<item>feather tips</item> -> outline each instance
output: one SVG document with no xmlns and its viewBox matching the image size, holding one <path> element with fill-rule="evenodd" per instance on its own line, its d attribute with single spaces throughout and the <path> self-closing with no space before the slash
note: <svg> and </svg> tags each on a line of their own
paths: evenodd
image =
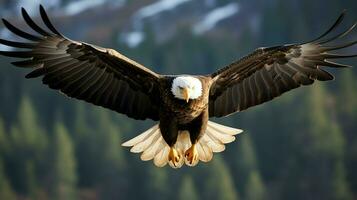
<svg viewBox="0 0 357 200">
<path fill-rule="evenodd" d="M 173 168 L 181 168 L 185 164 L 188 166 L 194 166 L 198 164 L 199 160 L 203 162 L 209 162 L 213 157 L 213 153 L 221 152 L 225 150 L 225 144 L 229 143 L 235 140 L 235 135 L 241 133 L 242 130 L 233 128 L 209 121 L 208 122 L 206 131 L 196 144 L 198 155 L 198 159 L 191 163 L 184 157 L 185 153 L 192 145 L 188 131 L 180 131 L 178 135 L 177 141 L 174 147 L 180 156 L 179 162 L 175 165 L 171 162 L 168 159 L 170 148 L 164 140 L 159 129 L 159 124 L 155 125 L 136 137 L 122 144 L 122 146 L 131 147 L 130 151 L 134 153 L 141 153 L 140 159 L 146 162 L 153 159 L 155 166 L 162 167 L 168 164 Z"/>
</svg>

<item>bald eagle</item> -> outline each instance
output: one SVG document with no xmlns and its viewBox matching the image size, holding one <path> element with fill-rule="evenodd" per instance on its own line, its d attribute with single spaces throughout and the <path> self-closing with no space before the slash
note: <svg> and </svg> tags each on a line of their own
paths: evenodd
<svg viewBox="0 0 357 200">
<path fill-rule="evenodd" d="M 156 166 L 161 167 L 167 164 L 174 168 L 179 168 L 184 164 L 194 167 L 200 161 L 207 162 L 211 160 L 214 152 L 222 152 L 225 148 L 225 144 L 235 140 L 235 135 L 243 131 L 209 121 L 209 117 L 223 117 L 269 101 L 283 93 L 303 85 L 311 85 L 315 80 L 324 81 L 333 80 L 333 76 L 322 68 L 322 66 L 341 68 L 348 66 L 328 60 L 353 57 L 357 55 L 343 55 L 330 52 L 354 45 L 357 41 L 336 45 L 329 45 L 329 43 L 345 36 L 352 31 L 356 24 L 345 31 L 335 35 L 327 37 L 341 22 L 345 15 L 344 11 L 330 29 L 316 39 L 305 43 L 284 45 L 265 48 L 259 48 L 249 55 L 209 75 L 162 75 L 154 72 L 114 50 L 100 47 L 86 43 L 69 39 L 56 30 L 50 21 L 43 7 L 40 4 L 40 14 L 43 21 L 46 26 L 46 30 L 42 28 L 31 19 L 26 10 L 22 8 L 22 15 L 25 21 L 37 34 L 32 34 L 22 31 L 3 18 L 4 25 L 13 33 L 30 41 L 26 42 L 11 41 L 0 39 L 1 44 L 26 50 L 0 51 L 1 55 L 24 59 L 11 63 L 18 67 L 35 69 L 25 76 L 31 78 L 42 77 L 42 83 L 68 96 L 110 109 L 138 120 L 152 119 L 159 122 L 143 133 L 123 144 L 123 146 L 132 147 L 130 152 L 141 153 L 141 160 L 153 160 Z"/>
</svg>

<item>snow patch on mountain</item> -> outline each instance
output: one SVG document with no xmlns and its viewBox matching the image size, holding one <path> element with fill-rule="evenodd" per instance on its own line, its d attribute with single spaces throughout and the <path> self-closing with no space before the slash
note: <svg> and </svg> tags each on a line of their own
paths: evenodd
<svg viewBox="0 0 357 200">
<path fill-rule="evenodd" d="M 146 6 L 138 10 L 134 16 L 135 18 L 140 19 L 151 17 L 160 13 L 166 11 L 174 9 L 178 6 L 184 3 L 191 1 L 192 0 L 160 0 L 152 4 Z"/>
<path fill-rule="evenodd" d="M 60 6 L 61 0 L 39 0 L 34 3 L 33 1 L 25 0 L 19 0 L 21 1 L 17 1 L 17 5 L 13 8 L 16 8 L 16 12 L 20 13 L 20 9 L 17 8 L 20 7 L 24 7 L 29 14 L 33 16 L 38 15 L 39 11 L 38 11 L 40 3 L 41 4 L 47 9 L 52 8 L 56 8 Z"/>
<path fill-rule="evenodd" d="M 134 48 L 136 47 L 145 40 L 145 34 L 143 30 L 143 20 L 147 18 L 155 16 L 163 12 L 172 10 L 183 4 L 193 0 L 160 0 L 145 6 L 136 11 L 133 15 L 133 24 L 132 31 L 130 32 L 120 34 L 119 39 L 121 41 L 127 44 L 129 48 Z"/>
<path fill-rule="evenodd" d="M 64 13 L 67 15 L 75 15 L 80 13 L 86 10 L 99 6 L 106 4 L 109 4 L 114 7 L 121 6 L 125 3 L 125 0 L 90 0 L 92 1 L 86 0 L 78 0 L 80 1 L 75 1 L 70 3 L 66 6 L 64 8 Z"/>
<path fill-rule="evenodd" d="M 202 20 L 193 27 L 193 33 L 196 34 L 202 34 L 214 28 L 219 22 L 232 16 L 238 13 L 239 11 L 239 7 L 238 3 L 230 3 L 230 4 L 220 7 L 216 8 L 205 15 Z"/>
<path fill-rule="evenodd" d="M 133 48 L 137 47 L 140 43 L 144 41 L 145 37 L 145 34 L 143 32 L 139 31 L 135 31 L 127 33 L 126 33 L 121 36 L 120 40 L 125 41 L 125 43 L 129 46 L 127 47 Z"/>
</svg>

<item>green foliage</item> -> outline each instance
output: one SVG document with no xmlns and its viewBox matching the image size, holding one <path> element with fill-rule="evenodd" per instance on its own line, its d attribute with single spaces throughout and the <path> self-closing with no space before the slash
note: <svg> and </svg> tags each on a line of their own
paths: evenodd
<svg viewBox="0 0 357 200">
<path fill-rule="evenodd" d="M 92 165 L 96 164 L 96 159 L 93 152 L 94 147 L 92 146 L 96 145 L 95 138 L 93 140 L 92 138 L 94 134 L 91 129 L 90 124 L 87 120 L 87 112 L 85 112 L 85 105 L 78 103 L 76 105 L 75 120 L 74 124 L 73 133 L 75 141 L 75 152 L 78 163 L 77 164 L 79 179 L 78 183 L 87 187 L 93 185 L 93 181 L 94 177 L 91 175 L 94 170 Z"/>
<path fill-rule="evenodd" d="M 0 117 L 0 155 L 4 155 L 4 154 L 8 153 L 9 148 L 10 148 L 7 134 L 6 133 L 6 132 L 3 121 Z"/>
<path fill-rule="evenodd" d="M 347 183 L 345 168 L 344 163 L 341 161 L 337 161 L 339 162 L 334 163 L 334 168 L 332 174 L 332 184 L 331 189 L 332 187 L 333 194 L 332 198 L 334 199 L 341 200 L 346 200 L 353 199 L 352 196 L 351 190 L 350 189 L 348 181 Z"/>
<path fill-rule="evenodd" d="M 204 184 L 205 184 L 204 189 L 203 195 L 203 199 L 214 199 L 231 200 L 235 200 L 239 199 L 239 195 L 235 189 L 234 187 L 234 183 L 229 169 L 226 165 L 224 161 L 219 155 L 215 155 L 215 156 L 212 162 L 211 160 L 210 166 L 206 169 L 207 178 Z"/>
<path fill-rule="evenodd" d="M 28 191 L 28 195 L 33 199 L 37 199 L 37 194 L 38 184 L 35 169 L 35 164 L 33 160 L 27 160 L 24 167 L 25 167 L 25 176 L 26 186 Z"/>
<path fill-rule="evenodd" d="M 5 174 L 4 168 L 3 161 L 4 160 L 0 159 L 0 199 L 9 200 L 14 200 L 16 199 L 16 195 L 11 186 Z"/>
<path fill-rule="evenodd" d="M 195 185 L 191 177 L 186 175 L 186 176 L 183 177 L 180 188 L 178 196 L 178 200 L 198 200 L 199 198 L 195 188 Z"/>
<path fill-rule="evenodd" d="M 328 109 L 331 98 L 326 92 L 322 84 L 317 84 L 313 87 L 309 88 L 309 93 L 306 99 L 306 107 L 305 109 L 309 111 L 309 115 L 305 117 L 307 118 L 306 123 L 305 129 L 307 127 L 306 138 L 308 142 L 304 149 L 307 154 L 311 152 L 316 152 L 316 154 L 325 154 L 334 157 L 341 157 L 343 153 L 344 145 L 344 139 L 339 126 L 338 125 L 331 115 L 331 111 Z"/>
<path fill-rule="evenodd" d="M 265 186 L 261 178 L 258 165 L 255 151 L 255 147 L 252 141 L 249 133 L 244 133 L 244 137 L 239 138 L 236 145 L 236 157 L 234 165 L 234 169 L 236 169 L 233 173 L 235 178 L 235 182 L 241 193 L 245 198 L 243 198 L 249 200 L 258 199 L 267 199 L 265 191 Z"/>
<path fill-rule="evenodd" d="M 37 116 L 30 100 L 28 97 L 24 97 L 21 102 L 18 113 L 18 123 L 16 126 L 19 132 L 15 131 L 13 137 L 15 138 L 13 142 L 16 148 L 22 148 L 28 154 L 34 157 L 39 158 L 43 156 L 47 146 L 48 142 L 47 136 L 38 121 Z"/>
<path fill-rule="evenodd" d="M 77 181 L 76 166 L 76 161 L 74 155 L 74 149 L 72 141 L 69 135 L 67 130 L 61 122 L 57 122 L 54 129 L 54 133 L 55 133 L 54 137 L 53 146 L 54 146 L 53 151 L 53 183 L 52 188 L 53 194 L 53 199 L 66 199 L 71 200 L 76 199 L 76 185 Z"/>
<path fill-rule="evenodd" d="M 337 104 L 338 108 L 339 109 L 340 109 L 343 114 L 347 115 L 345 119 L 347 120 L 350 118 L 355 119 L 357 116 L 357 100 L 356 102 L 357 96 L 357 83 L 355 78 L 353 74 L 350 70 L 346 70 L 341 73 L 341 81 L 339 81 L 339 86 L 338 91 L 339 89 L 339 94 L 337 97 L 339 102 L 344 102 L 341 104 Z"/>
<path fill-rule="evenodd" d="M 262 200 L 267 199 L 266 193 L 266 189 L 257 170 L 252 170 L 254 171 L 251 171 L 246 185 L 244 195 L 245 193 L 245 199 L 248 200 Z"/>
<path fill-rule="evenodd" d="M 252 170 L 257 170 L 257 162 L 253 143 L 252 145 L 251 137 L 248 133 L 244 133 L 244 136 L 240 137 L 236 144 L 235 145 L 237 149 L 236 150 L 236 160 L 235 158 L 234 169 L 240 169 L 234 172 L 236 175 L 235 179 L 237 183 L 238 187 L 244 186 L 245 185 Z"/>
<path fill-rule="evenodd" d="M 8 164 L 12 171 L 10 171 L 12 182 L 19 193 L 29 195 L 33 197 L 36 197 L 37 180 L 40 176 L 38 172 L 45 168 L 43 160 L 46 156 L 46 152 L 48 145 L 48 138 L 46 133 L 39 123 L 38 124 L 37 116 L 28 97 L 24 97 L 21 102 L 19 107 L 17 124 L 12 126 L 9 137 L 9 155 L 6 157 L 9 159 Z"/>
<path fill-rule="evenodd" d="M 312 197 L 312 198 L 333 199 L 350 199 L 350 193 L 348 183 L 345 175 L 343 162 L 344 156 L 345 143 L 343 135 L 339 126 L 332 116 L 331 110 L 328 109 L 330 97 L 323 86 L 320 84 L 316 84 L 315 87 L 309 88 L 305 101 L 304 108 L 310 112 L 303 120 L 304 126 L 301 127 L 301 137 L 297 138 L 299 142 L 296 147 L 300 149 L 296 154 L 295 162 L 299 163 L 304 168 L 298 169 L 298 165 L 293 165 L 291 170 L 294 172 L 294 175 L 288 175 L 289 179 L 293 180 L 291 184 L 285 186 L 284 197 L 291 199 L 296 199 Z M 299 191 L 299 195 L 293 195 L 290 190 Z M 299 113 L 302 115 L 305 113 Z"/>
<path fill-rule="evenodd" d="M 169 177 L 167 170 L 164 168 L 159 168 L 152 166 L 153 167 L 149 168 L 150 170 L 148 173 L 148 177 L 147 177 L 150 182 L 147 187 L 147 197 L 151 199 L 155 199 L 160 200 L 168 199 L 173 195 L 169 192 L 178 192 L 180 191 L 170 191 L 168 187 L 164 187 L 167 186 L 170 182 Z"/>
</svg>

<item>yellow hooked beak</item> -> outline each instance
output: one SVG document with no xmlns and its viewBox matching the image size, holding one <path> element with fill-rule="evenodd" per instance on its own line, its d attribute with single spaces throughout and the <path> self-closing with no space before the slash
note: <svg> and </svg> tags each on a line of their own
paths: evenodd
<svg viewBox="0 0 357 200">
<path fill-rule="evenodd" d="M 187 103 L 189 102 L 190 94 L 190 90 L 189 89 L 185 87 L 185 88 L 182 89 L 182 94 L 184 98 Z"/>
</svg>

